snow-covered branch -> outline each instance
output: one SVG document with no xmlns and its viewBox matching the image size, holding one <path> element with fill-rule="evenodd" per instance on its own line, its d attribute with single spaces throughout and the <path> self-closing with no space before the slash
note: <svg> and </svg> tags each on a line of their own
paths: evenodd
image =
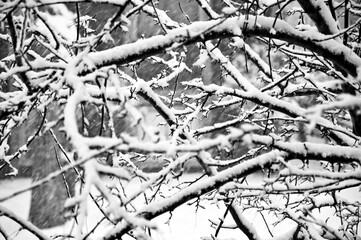
<svg viewBox="0 0 361 240">
<path fill-rule="evenodd" d="M 196 224 L 207 231 L 202 237 L 216 239 L 240 237 L 239 230 L 249 239 L 355 239 L 361 230 L 359 194 L 361 157 L 360 142 L 360 33 L 357 29 L 360 21 L 349 17 L 350 13 L 359 15 L 359 6 L 350 0 L 339 3 L 319 0 L 277 1 L 228 1 L 200 0 L 187 2 L 159 1 L 123 0 L 69 1 L 45 0 L 40 2 L 28 1 L 6 1 L 0 4 L 0 59 L 0 178 L 32 177 L 33 182 L 16 190 L 0 193 L 0 202 L 6 205 L 21 193 L 32 191 L 32 200 L 29 219 L 33 224 L 0 206 L 0 236 L 13 239 L 12 232 L 1 224 L 4 218 L 13 220 L 41 239 L 49 239 L 40 229 L 54 227 L 46 225 L 59 216 L 71 226 L 62 237 L 66 239 L 118 239 L 126 235 L 140 239 L 177 238 L 166 230 L 180 229 L 183 238 L 194 238 L 192 230 L 185 229 L 189 219 L 201 216 Z M 52 214 L 48 217 L 46 211 L 36 215 L 37 210 L 46 208 L 51 203 Z M 37 216 L 43 216 L 47 221 L 37 221 Z M 182 224 L 175 225 L 181 214 Z"/>
<path fill-rule="evenodd" d="M 316 53 L 331 61 L 354 77 L 358 76 L 358 69 L 361 63 L 361 60 L 351 49 L 332 39 L 324 40 L 327 36 L 312 30 L 300 31 L 293 28 L 287 23 L 281 20 L 277 20 L 275 25 L 272 24 L 275 20 L 271 18 L 260 16 L 241 16 L 231 18 L 207 21 L 203 22 L 196 22 L 188 26 L 169 31 L 166 35 L 161 35 L 138 41 L 134 43 L 127 44 L 107 50 L 89 54 L 88 58 L 94 65 L 99 67 L 114 64 L 125 64 L 156 54 L 163 52 L 170 48 L 179 46 L 181 44 L 189 44 L 201 41 L 205 39 L 209 40 L 237 36 L 257 36 L 274 38 L 298 45 Z M 87 70 L 86 66 L 83 71 Z"/>
<path fill-rule="evenodd" d="M 0 206 L 0 216 L 4 216 L 9 218 L 19 224 L 20 226 L 28 231 L 41 240 L 51 240 L 51 238 L 44 234 L 41 229 L 38 228 L 30 222 L 25 219 L 21 218 L 22 217 L 17 216 L 17 214 L 3 206 Z"/>
<path fill-rule="evenodd" d="M 279 139 L 275 138 L 271 136 L 263 136 L 255 134 L 250 134 L 250 137 L 254 143 L 261 144 L 281 150 L 289 153 L 291 158 L 298 158 L 315 159 L 329 161 L 333 163 L 350 163 L 355 162 L 361 165 L 361 149 L 351 147 L 341 146 L 334 146 L 327 144 L 318 143 L 302 142 L 285 142 Z"/>
<path fill-rule="evenodd" d="M 147 206 L 137 212 L 137 215 L 147 219 L 151 219 L 164 213 L 172 210 L 182 204 L 183 204 L 192 199 L 200 196 L 203 194 L 218 188 L 227 182 L 233 179 L 242 177 L 256 171 L 266 164 L 276 161 L 278 157 L 282 156 L 283 154 L 277 151 L 273 151 L 255 158 L 223 171 L 216 175 L 196 183 L 167 199 L 161 200 Z M 121 221 L 117 226 L 106 235 L 105 239 L 113 239 L 118 238 L 125 234 L 132 226 Z"/>
</svg>

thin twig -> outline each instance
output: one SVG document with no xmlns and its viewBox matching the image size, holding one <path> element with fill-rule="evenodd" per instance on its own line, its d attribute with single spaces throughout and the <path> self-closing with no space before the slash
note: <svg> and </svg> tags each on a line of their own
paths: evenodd
<svg viewBox="0 0 361 240">
<path fill-rule="evenodd" d="M 167 31 L 163 23 L 159 17 L 157 10 L 154 4 L 153 0 L 150 1 L 152 6 L 154 10 L 154 14 L 155 13 L 159 23 L 161 27 L 165 34 L 166 33 L 167 35 Z"/>
<path fill-rule="evenodd" d="M 41 229 L 38 228 L 30 222 L 15 214 L 15 213 L 3 206 L 0 206 L 0 215 L 3 215 L 11 219 L 16 222 L 23 228 L 27 230 L 41 240 L 52 240 L 52 239 L 44 234 Z"/>
<path fill-rule="evenodd" d="M 65 166 L 61 169 L 51 173 L 47 176 L 31 184 L 30 186 L 22 188 L 19 190 L 13 193 L 0 198 L 0 202 L 2 202 L 12 198 L 20 194 L 30 190 L 34 189 L 55 178 L 69 170 L 86 162 L 92 159 L 98 155 L 103 153 L 116 146 L 122 143 L 122 141 L 118 142 L 103 148 L 96 151 L 93 151 L 88 154 L 89 155 L 84 157 L 84 158 L 72 163 Z"/>
<path fill-rule="evenodd" d="M 23 66 L 22 55 L 20 52 L 20 50 L 18 48 L 18 36 L 16 31 L 16 27 L 14 23 L 13 17 L 11 11 L 6 17 L 9 28 L 10 36 L 12 40 L 12 43 L 15 56 L 16 63 L 18 67 L 22 67 Z M 31 93 L 32 89 L 32 87 L 28 78 L 27 77 L 25 72 L 20 72 L 19 75 L 22 81 L 28 89 L 29 93 Z"/>
</svg>

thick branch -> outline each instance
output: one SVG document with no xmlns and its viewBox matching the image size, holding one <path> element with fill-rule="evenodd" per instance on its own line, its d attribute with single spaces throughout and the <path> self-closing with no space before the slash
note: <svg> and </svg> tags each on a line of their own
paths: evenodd
<svg viewBox="0 0 361 240">
<path fill-rule="evenodd" d="M 331 13 L 329 9 L 326 5 L 323 0 L 298 0 L 298 2 L 304 10 L 313 21 L 321 33 L 326 34 L 334 34 L 338 33 L 339 29 L 338 30 L 337 24 Z"/>
<path fill-rule="evenodd" d="M 333 17 L 331 12 L 324 2 L 325 1 L 319 0 L 298 0 L 299 4 L 301 5 L 304 10 L 313 21 L 317 27 L 320 32 L 324 34 L 336 34 L 340 32 L 337 26 L 337 23 Z M 361 136 L 361 119 L 360 108 L 356 107 L 355 109 L 350 109 L 349 113 L 351 117 L 353 126 L 353 131 L 356 135 Z M 355 89 L 348 83 L 344 83 L 342 86 L 344 92 L 349 94 L 356 95 Z M 356 77 L 347 71 L 338 64 L 336 64 L 336 71 L 341 69 L 345 71 L 349 74 Z M 348 20 L 347 15 L 345 12 L 345 24 Z M 340 38 L 335 39 L 340 42 Z M 348 6 L 345 7 L 347 10 Z M 347 34 L 344 35 L 347 36 Z"/>
<path fill-rule="evenodd" d="M 261 16 L 248 16 L 248 19 L 242 16 L 238 17 L 201 22 L 195 22 L 185 27 L 172 30 L 165 35 L 159 35 L 132 43 L 119 46 L 107 50 L 91 53 L 86 58 L 91 61 L 98 67 L 114 64 L 125 64 L 163 52 L 170 48 L 179 46 L 183 44 L 189 44 L 206 40 L 232 37 L 244 34 L 252 36 L 259 36 L 273 38 L 285 41 L 308 49 L 326 58 L 333 62 L 342 69 L 354 77 L 358 75 L 357 69 L 361 64 L 361 59 L 352 50 L 333 39 L 324 40 L 327 36 L 311 30 L 307 31 L 300 31 L 295 29 L 286 22 L 279 19 L 273 27 L 274 18 L 270 18 Z M 89 71 L 85 65 L 84 67 L 83 74 Z"/>
<path fill-rule="evenodd" d="M 250 240 L 255 240 L 260 239 L 255 228 L 254 227 L 243 215 L 239 210 L 238 206 L 233 202 L 232 202 L 230 207 L 229 210 L 231 214 L 237 225 L 248 238 Z"/>
<path fill-rule="evenodd" d="M 289 156 L 293 158 L 310 159 L 324 160 L 333 163 L 349 163 L 356 162 L 361 164 L 361 149 L 351 147 L 341 146 L 334 146 L 327 144 L 316 143 L 306 142 L 286 142 L 279 140 L 277 140 L 269 136 L 263 136 L 254 134 L 250 134 L 251 138 L 254 143 L 270 146 L 280 150 L 285 151 L 290 154 Z"/>
<path fill-rule="evenodd" d="M 336 135 L 332 137 L 335 137 L 343 143 L 352 146 L 359 138 L 350 132 L 343 128 L 334 124 L 328 120 L 321 117 L 314 117 L 310 118 L 304 108 L 295 105 L 263 93 L 257 89 L 252 89 L 254 90 L 248 92 L 236 89 L 224 87 L 219 86 L 214 84 L 208 85 L 203 85 L 202 83 L 198 83 L 190 82 L 188 85 L 196 87 L 207 93 L 218 94 L 230 95 L 249 100 L 253 102 L 266 107 L 286 114 L 292 117 L 300 117 L 314 121 L 318 125 L 330 129 L 332 134 Z"/>
<path fill-rule="evenodd" d="M 233 167 L 223 171 L 214 176 L 208 178 L 202 181 L 200 181 L 179 192 L 171 197 L 151 203 L 140 210 L 137 214 L 137 216 L 142 217 L 149 220 L 174 209 L 192 199 L 200 196 L 206 193 L 216 189 L 228 182 L 234 179 L 246 176 L 262 168 L 266 164 L 277 160 L 277 157 L 281 154 L 277 151 L 273 151 L 251 159 Z M 103 238 L 106 240 L 119 239 L 133 227 L 126 223 L 121 222 Z"/>
</svg>

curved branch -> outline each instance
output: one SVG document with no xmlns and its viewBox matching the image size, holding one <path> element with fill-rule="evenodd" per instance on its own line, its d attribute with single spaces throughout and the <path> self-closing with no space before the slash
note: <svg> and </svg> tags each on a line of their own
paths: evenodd
<svg viewBox="0 0 361 240">
<path fill-rule="evenodd" d="M 361 58 L 355 54 L 352 50 L 335 40 L 331 39 L 323 41 L 327 36 L 312 30 L 300 31 L 294 28 L 286 22 L 279 19 L 273 27 L 274 18 L 259 16 L 248 16 L 248 20 L 243 16 L 237 17 L 200 22 L 195 22 L 185 27 L 175 29 L 170 31 L 165 35 L 160 35 L 115 47 L 107 50 L 97 52 L 89 53 L 87 59 L 94 63 L 95 66 L 100 67 L 115 64 L 126 64 L 156 54 L 163 52 L 170 48 L 178 47 L 184 44 L 189 44 L 213 39 L 226 38 L 243 35 L 267 37 L 277 39 L 309 49 L 329 60 L 354 77 L 358 77 L 358 67 L 361 66 Z M 82 74 L 89 72 L 85 65 Z"/>
<path fill-rule="evenodd" d="M 38 239 L 43 240 L 51 240 L 51 238 L 47 236 L 38 228 L 30 222 L 18 216 L 10 210 L 4 207 L 5 206 L 0 206 L 0 216 L 3 215 L 11 219 L 17 223 L 22 227 L 30 232 L 35 235 Z"/>
<path fill-rule="evenodd" d="M 254 158 L 221 172 L 202 181 L 200 181 L 181 191 L 169 198 L 164 199 L 151 203 L 140 210 L 137 214 L 138 217 L 143 217 L 149 220 L 169 211 L 170 211 L 192 199 L 218 188 L 228 182 L 236 178 L 241 178 L 262 168 L 266 164 L 277 160 L 277 158 L 283 153 L 276 151 L 272 151 Z M 123 221 L 122 221 L 103 238 L 106 240 L 118 239 L 134 227 Z"/>
</svg>

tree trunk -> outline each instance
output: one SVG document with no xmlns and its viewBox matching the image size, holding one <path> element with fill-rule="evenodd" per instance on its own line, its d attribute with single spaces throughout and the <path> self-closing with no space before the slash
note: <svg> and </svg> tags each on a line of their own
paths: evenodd
<svg viewBox="0 0 361 240">
<path fill-rule="evenodd" d="M 64 202 L 69 196 L 69 194 L 73 195 L 75 175 L 70 172 L 65 175 L 67 187 L 65 184 L 62 176 L 59 176 L 35 189 L 33 189 L 31 197 L 31 203 L 29 220 L 39 228 L 48 228 L 63 224 L 65 222 L 64 213 Z M 37 146 L 35 151 L 28 152 L 33 162 L 33 167 L 32 178 L 34 182 L 45 177 L 50 173 L 59 169 L 58 161 L 57 161 L 54 147 L 55 143 L 50 133 L 46 133 L 33 144 Z"/>
<path fill-rule="evenodd" d="M 64 224 L 66 220 L 64 217 L 64 203 L 67 198 L 74 195 L 75 172 L 71 171 L 62 176 L 61 175 L 46 183 L 37 188 L 33 189 L 31 195 L 31 203 L 29 216 L 29 220 L 35 225 L 40 228 L 48 228 Z M 57 157 L 60 158 L 60 151 L 50 133 L 46 132 L 45 134 L 38 138 L 32 143 L 32 147 L 26 155 L 24 161 L 28 160 L 32 162 L 32 172 L 31 177 L 34 182 L 45 177 L 51 173 L 59 169 L 59 165 Z M 60 165 L 65 165 L 65 163 L 59 159 Z M 66 184 L 63 179 L 65 176 Z"/>
</svg>

